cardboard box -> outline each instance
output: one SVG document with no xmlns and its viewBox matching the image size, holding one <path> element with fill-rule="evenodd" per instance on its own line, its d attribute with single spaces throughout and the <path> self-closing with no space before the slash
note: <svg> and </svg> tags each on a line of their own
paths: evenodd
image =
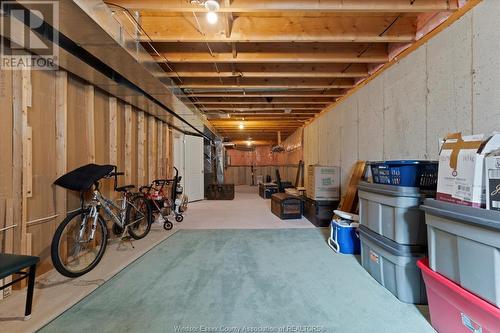
<svg viewBox="0 0 500 333">
<path fill-rule="evenodd" d="M 485 160 L 485 172 L 486 194 L 486 208 L 492 210 L 496 210 L 500 211 L 500 150 L 496 150 L 488 155 Z"/>
<path fill-rule="evenodd" d="M 467 136 L 462 136 L 460 132 L 446 136 L 440 152 L 439 161 L 438 179 L 437 192 L 436 196 L 438 200 L 475 207 L 485 207 L 486 203 L 486 190 L 484 172 L 484 164 L 486 155 L 499 148 L 500 148 L 500 134 L 495 134 L 489 137 L 482 134 Z"/>
<path fill-rule="evenodd" d="M 307 197 L 308 197 L 314 200 L 338 200 L 340 197 L 340 167 L 332 166 L 328 166 L 308 165 L 308 183 L 306 191 Z"/>
</svg>

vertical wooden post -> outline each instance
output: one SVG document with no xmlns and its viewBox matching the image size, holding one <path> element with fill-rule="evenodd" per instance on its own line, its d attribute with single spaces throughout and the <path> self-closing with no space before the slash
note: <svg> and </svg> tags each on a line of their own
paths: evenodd
<svg viewBox="0 0 500 333">
<path fill-rule="evenodd" d="M 139 184 L 143 185 L 147 183 L 145 165 L 145 156 L 144 156 L 146 141 L 146 134 L 145 117 L 144 112 L 139 112 L 138 114 L 137 137 L 138 135 L 138 145 L 137 149 L 138 159 L 137 171 Z"/>
<path fill-rule="evenodd" d="M 125 179 L 127 184 L 132 184 L 132 111 L 132 106 L 127 104 L 125 107 Z"/>
<path fill-rule="evenodd" d="M 68 81 L 67 72 L 63 71 L 57 71 L 56 76 L 56 116 L 55 114 L 56 122 L 56 177 L 60 177 L 67 172 L 67 134 L 68 118 L 67 114 L 68 110 L 67 98 L 68 92 Z M 66 190 L 60 187 L 55 187 L 55 208 L 59 224 L 66 217 L 67 209 L 67 195 Z M 62 256 L 65 258 L 67 254 L 65 245 L 62 246 L 63 251 Z"/>
<path fill-rule="evenodd" d="M 88 85 L 85 87 L 86 109 L 86 121 L 87 119 L 86 128 L 86 133 L 87 141 L 89 149 L 88 154 L 89 152 L 89 162 L 94 164 L 95 160 L 95 135 L 94 131 L 95 127 L 94 120 L 94 85 Z"/>
<path fill-rule="evenodd" d="M 28 199 L 31 195 L 32 174 L 31 171 L 31 128 L 28 123 L 28 113 L 31 106 L 32 99 L 31 78 L 31 70 L 23 70 L 21 74 L 21 82 L 22 90 L 21 94 L 22 98 L 21 102 L 22 108 L 22 171 L 22 203 L 21 232 L 21 254 L 30 254 L 31 245 L 30 243 L 31 237 L 27 233 L 28 207 Z M 21 283 L 22 287 L 25 283 Z"/>
<path fill-rule="evenodd" d="M 117 122 L 117 99 L 114 97 L 109 97 L 109 154 L 110 152 L 109 160 L 111 165 L 117 165 L 118 161 L 118 150 L 117 143 L 118 139 Z"/>
<path fill-rule="evenodd" d="M 158 120 L 157 125 L 157 166 L 157 172 L 158 178 L 165 178 L 164 169 L 165 169 L 164 165 L 163 144 L 163 122 Z"/>
<path fill-rule="evenodd" d="M 22 154 L 23 150 L 23 102 L 22 75 L 21 71 L 12 71 L 12 85 L 13 97 L 12 101 L 13 113 L 13 150 L 12 166 L 13 170 L 12 177 L 12 197 L 13 221 L 19 226 L 15 229 L 14 238 L 14 253 L 23 253 L 24 251 L 22 246 L 23 231 L 21 226 L 23 215 L 22 202 L 23 204 L 22 180 L 23 158 Z"/>
<path fill-rule="evenodd" d="M 156 160 L 156 152 L 157 154 L 156 145 L 157 140 L 156 137 L 156 127 L 155 129 L 156 122 L 155 118 L 149 115 L 148 120 L 148 139 L 149 137 L 148 144 L 148 171 L 149 183 L 156 178 L 156 168 L 157 166 L 155 162 Z"/>
</svg>

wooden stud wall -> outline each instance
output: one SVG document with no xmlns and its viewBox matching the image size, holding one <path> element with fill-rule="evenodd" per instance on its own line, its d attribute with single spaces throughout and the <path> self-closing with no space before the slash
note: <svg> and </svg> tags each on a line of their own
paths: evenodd
<svg viewBox="0 0 500 333">
<path fill-rule="evenodd" d="M 52 185 L 55 179 L 68 171 L 88 163 L 117 164 L 119 171 L 126 171 L 126 176 L 120 179 L 120 184 L 130 183 L 136 185 L 147 184 L 152 178 L 166 176 L 171 167 L 171 133 L 167 124 L 99 90 L 65 71 L 0 71 L 0 104 L 2 108 L 0 115 L 0 210 L 0 252 L 30 254 L 40 256 L 42 261 L 36 273 L 41 274 L 51 269 L 50 245 L 56 227 L 65 218 L 66 213 L 79 207 L 79 195 Z M 104 181 L 102 190 L 105 195 L 113 195 L 111 181 Z M 10 290 L 6 290 L 0 294 L 1 300 Z"/>
</svg>

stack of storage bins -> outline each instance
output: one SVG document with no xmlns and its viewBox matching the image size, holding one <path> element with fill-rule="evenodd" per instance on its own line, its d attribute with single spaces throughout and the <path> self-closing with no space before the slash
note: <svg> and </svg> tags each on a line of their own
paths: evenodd
<svg viewBox="0 0 500 333">
<path fill-rule="evenodd" d="M 427 237 L 424 213 L 419 208 L 425 197 L 434 195 L 437 178 L 437 163 L 425 161 L 389 161 L 370 164 L 374 183 L 361 182 L 358 187 L 360 218 L 360 230 L 362 265 L 377 281 L 403 302 L 417 304 L 426 304 L 427 300 L 424 283 L 416 263 L 427 255 Z"/>
<path fill-rule="evenodd" d="M 422 269 L 429 299 L 429 305 L 432 324 L 439 333 L 472 332 L 500 332 L 500 212 L 470 207 L 428 199 L 421 208 L 425 211 L 429 242 L 429 261 L 425 260 L 420 261 L 418 265 Z"/>
</svg>

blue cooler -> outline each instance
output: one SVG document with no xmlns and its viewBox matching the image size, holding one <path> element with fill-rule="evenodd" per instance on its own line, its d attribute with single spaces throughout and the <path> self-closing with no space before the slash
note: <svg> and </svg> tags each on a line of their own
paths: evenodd
<svg viewBox="0 0 500 333">
<path fill-rule="evenodd" d="M 336 215 L 331 223 L 331 234 L 328 240 L 328 244 L 335 252 L 345 254 L 360 254 L 360 239 L 357 230 L 359 223 L 355 222 L 359 220 L 358 216 L 338 211 L 334 211 Z"/>
</svg>

